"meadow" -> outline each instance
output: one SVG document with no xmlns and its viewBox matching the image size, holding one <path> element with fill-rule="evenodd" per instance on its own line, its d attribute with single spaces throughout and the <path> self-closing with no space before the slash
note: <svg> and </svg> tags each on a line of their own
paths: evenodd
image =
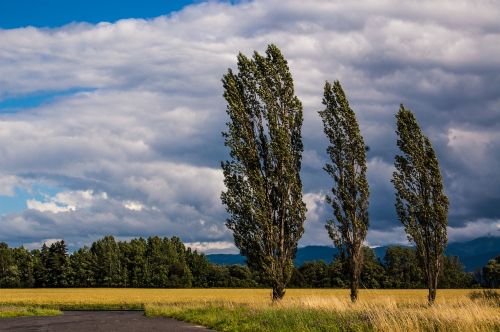
<svg viewBox="0 0 500 332">
<path fill-rule="evenodd" d="M 288 289 L 284 300 L 278 304 L 272 304 L 269 289 L 138 289 L 86 288 L 84 289 L 0 289 L 0 318 L 2 311 L 12 313 L 15 307 L 26 315 L 33 314 L 38 310 L 40 315 L 58 314 L 57 310 L 92 309 L 98 310 L 121 309 L 144 309 L 147 316 L 171 317 L 204 325 L 219 331 L 500 331 L 500 308 L 497 300 L 470 299 L 471 290 L 439 290 L 436 304 L 430 308 L 426 304 L 426 290 L 361 290 L 359 301 L 355 304 L 350 303 L 347 289 Z"/>
</svg>

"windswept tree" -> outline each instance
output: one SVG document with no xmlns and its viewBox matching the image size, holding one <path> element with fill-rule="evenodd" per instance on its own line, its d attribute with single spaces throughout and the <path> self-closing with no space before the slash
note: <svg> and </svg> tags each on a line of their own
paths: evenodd
<svg viewBox="0 0 500 332">
<path fill-rule="evenodd" d="M 444 250 L 447 243 L 447 229 L 448 199 L 444 192 L 443 184 L 438 161 L 430 140 L 422 133 L 415 117 L 410 110 L 401 105 L 399 111 L 396 115 L 397 123 L 397 132 L 398 137 L 397 144 L 403 155 L 395 155 L 395 171 L 392 179 L 396 192 L 396 208 L 399 219 L 403 225 L 410 241 L 414 243 L 425 274 L 428 288 L 428 301 L 431 306 L 435 301 L 439 275 L 442 268 Z"/>
<path fill-rule="evenodd" d="M 235 243 L 247 260 L 250 267 L 266 276 L 273 289 L 272 294 L 273 300 L 279 300 L 284 296 L 286 286 L 291 277 L 298 242 L 302 235 L 306 209 L 302 195 L 302 186 L 300 174 L 303 145 L 301 135 L 303 116 L 301 103 L 294 93 L 293 80 L 286 61 L 279 49 L 274 45 L 268 45 L 265 57 L 255 52 L 252 59 L 240 53 L 237 58 L 238 73 L 234 73 L 230 68 L 223 78 L 224 96 L 227 102 L 227 110 L 230 120 L 227 124 L 228 130 L 222 134 L 230 151 L 230 160 L 221 163 L 227 190 L 220 196 L 230 215 L 226 223 L 227 227 L 233 231 Z"/>
<path fill-rule="evenodd" d="M 325 82 L 323 103 L 326 109 L 319 112 L 324 124 L 324 131 L 330 143 L 326 151 L 332 161 L 323 168 L 332 177 L 334 184 L 330 195 L 326 196 L 326 201 L 332 206 L 334 218 L 327 221 L 326 228 L 329 235 L 340 252 L 341 256 L 345 257 L 349 276 L 352 303 L 357 300 L 359 283 L 363 265 L 363 243 L 366 236 L 369 223 L 368 212 L 369 187 L 366 177 L 366 147 L 354 112 L 350 107 L 346 96 L 339 81 L 335 81 L 333 85 L 328 82 Z"/>
</svg>

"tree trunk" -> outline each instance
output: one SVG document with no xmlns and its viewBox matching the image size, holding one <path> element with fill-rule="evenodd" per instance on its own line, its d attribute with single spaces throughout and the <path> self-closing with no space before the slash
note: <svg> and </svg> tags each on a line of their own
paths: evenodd
<svg viewBox="0 0 500 332">
<path fill-rule="evenodd" d="M 429 292 L 428 297 L 428 305 L 431 306 L 434 304 L 436 297 L 437 289 L 438 275 L 436 272 L 435 274 L 431 274 L 428 281 L 428 288 Z"/>
<path fill-rule="evenodd" d="M 358 295 L 358 282 L 357 277 L 355 281 L 354 278 L 351 283 L 351 291 L 350 295 L 352 303 L 354 303 L 357 301 Z"/>
<path fill-rule="evenodd" d="M 282 282 L 276 281 L 273 286 L 272 293 L 272 301 L 275 302 L 279 301 L 284 297 L 285 293 L 285 287 L 283 283 Z"/>
<path fill-rule="evenodd" d="M 361 274 L 361 270 L 363 262 L 363 254 L 362 250 L 363 250 L 360 244 L 356 249 L 352 254 L 352 255 L 349 259 L 351 278 L 350 283 L 350 287 L 351 291 L 350 295 L 352 303 L 356 302 L 358 298 L 358 294 L 359 282 Z"/>
<path fill-rule="evenodd" d="M 430 287 L 429 290 L 428 298 L 428 302 L 429 306 L 432 306 L 434 303 L 436 296 L 436 289 Z"/>
</svg>

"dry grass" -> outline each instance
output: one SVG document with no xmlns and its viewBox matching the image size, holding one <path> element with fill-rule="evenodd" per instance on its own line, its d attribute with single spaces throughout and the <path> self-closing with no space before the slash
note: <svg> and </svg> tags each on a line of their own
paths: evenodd
<svg viewBox="0 0 500 332">
<path fill-rule="evenodd" d="M 46 289 L 0 289 L 0 304 L 57 305 L 74 305 L 90 303 L 97 304 L 111 304 L 140 306 L 147 303 L 164 303 L 162 304 L 185 302 L 208 302 L 224 300 L 235 303 L 252 304 L 265 304 L 270 302 L 272 292 L 268 289 L 158 289 L 82 288 Z M 427 297 L 427 290 L 416 290 L 360 290 L 360 303 L 376 303 L 383 299 L 390 299 L 400 304 L 408 303 L 425 305 Z M 307 298 L 313 298 L 317 302 L 335 303 L 335 301 L 345 301 L 349 295 L 349 291 L 345 289 L 288 289 L 283 303 L 302 301 Z M 462 301 L 468 299 L 469 290 L 458 289 L 460 290 L 438 290 L 437 303 L 447 303 L 451 301 Z"/>
<path fill-rule="evenodd" d="M 45 288 L 43 289 L 0 289 L 0 305 L 26 305 L 30 306 L 37 305 L 67 309 L 80 308 L 90 309 L 94 308 L 111 309 L 115 308 L 130 309 L 142 309 L 145 304 L 166 304 L 184 302 L 207 302 L 223 300 L 232 301 L 236 303 L 266 303 L 270 298 L 270 291 L 265 289 L 142 289 L 130 288 L 126 289 L 114 288 L 95 288 L 53 289 Z"/>
<path fill-rule="evenodd" d="M 347 299 L 326 301 L 322 298 L 305 298 L 292 306 L 323 310 L 346 314 L 353 314 L 366 317 L 375 330 L 384 331 L 427 331 L 431 330 L 448 331 L 487 331 L 500 330 L 500 309 L 484 301 L 473 301 L 466 297 L 459 296 L 446 298 L 442 296 L 441 301 L 429 308 L 424 301 L 409 298 L 397 300 L 390 296 L 378 296 L 362 300 L 355 304 L 351 304 Z"/>
<path fill-rule="evenodd" d="M 471 290 L 439 290 L 436 304 L 430 308 L 426 305 L 427 290 L 361 290 L 360 299 L 356 304 L 349 303 L 348 290 L 338 289 L 288 289 L 285 299 L 277 305 L 272 305 L 270 299 L 270 290 L 264 289 L 6 289 L 0 292 L 0 305 L 13 305 L 36 306 L 69 309 L 83 308 L 88 309 L 133 309 L 146 308 L 147 314 L 154 316 L 170 316 L 203 324 L 225 331 L 251 331 L 257 329 L 263 331 L 297 330 L 310 331 L 351 330 L 408 331 L 500 331 L 500 308 L 490 301 L 474 300 L 469 297 Z"/>
</svg>

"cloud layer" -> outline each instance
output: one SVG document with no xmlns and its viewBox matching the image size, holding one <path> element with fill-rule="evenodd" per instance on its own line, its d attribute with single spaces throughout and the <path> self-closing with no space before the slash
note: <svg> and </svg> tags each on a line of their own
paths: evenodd
<svg viewBox="0 0 500 332">
<path fill-rule="evenodd" d="M 132 19 L 94 25 L 74 24 L 55 29 L 26 28 L 0 31 L 0 101 L 40 94 L 52 95 L 49 100 L 35 107 L 0 113 L 0 195 L 16 196 L 16 189 L 39 185 L 64 189 L 48 198 L 27 200 L 27 210 L 0 216 L 0 240 L 14 243 L 37 243 L 46 239 L 65 238 L 75 247 L 105 234 L 120 236 L 176 235 L 200 248 L 225 249 L 232 236 L 224 227 L 225 213 L 218 197 L 223 187 L 219 162 L 227 156 L 220 133 L 227 122 L 220 78 L 230 66 L 234 68 L 237 52 L 263 51 L 268 43 L 276 43 L 288 59 L 296 84 L 296 92 L 303 102 L 305 119 L 303 133 L 305 145 L 303 177 L 305 197 L 309 209 L 305 235 L 302 244 L 330 243 L 323 226 L 330 211 L 321 201 L 331 184 L 321 168 L 326 161 L 326 143 L 317 111 L 321 109 L 322 87 L 325 80 L 340 79 L 358 116 L 369 151 L 369 177 L 371 189 L 371 229 L 367 242 L 373 245 L 405 241 L 393 209 L 393 190 L 389 181 L 395 152 L 394 115 L 402 102 L 416 113 L 425 133 L 431 137 L 440 160 L 450 201 L 450 241 L 489 234 L 499 236 L 498 221 L 500 214 L 500 101 L 500 7 L 493 2 L 431 1 L 416 2 L 370 1 L 351 3 L 339 1 L 253 1 L 232 5 L 212 2 L 191 6 L 179 12 L 151 20 Z"/>
</svg>

